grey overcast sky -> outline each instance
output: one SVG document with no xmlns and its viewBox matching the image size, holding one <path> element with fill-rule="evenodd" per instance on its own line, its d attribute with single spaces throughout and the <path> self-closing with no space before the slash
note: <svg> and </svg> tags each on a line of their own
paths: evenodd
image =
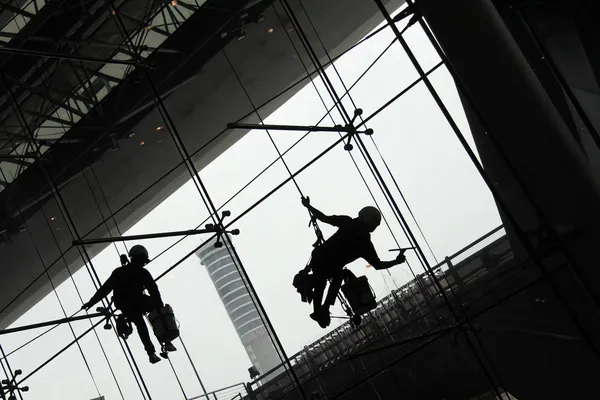
<svg viewBox="0 0 600 400">
<path fill-rule="evenodd" d="M 374 139 L 395 176 L 438 259 L 453 253 L 501 223 L 491 196 L 423 84 L 419 84 L 367 124 L 375 131 Z M 293 276 L 308 261 L 314 236 L 296 190 L 292 184 L 288 184 L 236 224 L 241 231 L 234 243 L 289 355 L 326 333 L 309 318 L 310 306 L 301 302 L 291 283 Z M 205 270 L 194 255 L 159 282 L 164 300 L 173 306 L 181 325 L 182 336 L 207 388 L 213 390 L 248 380 L 247 368 L 251 365 L 229 319 Z M 374 204 L 347 153 L 339 146 L 299 176 L 298 182 L 315 206 L 325 213 L 355 215 L 362 206 Z M 218 206 L 276 157 L 276 152 L 264 132 L 251 132 L 199 173 Z M 78 349 L 75 345 L 27 381 L 31 389 L 25 399 L 63 400 L 85 400 L 98 396 Z M 400 45 L 395 44 L 351 92 L 353 99 L 368 115 L 418 77 Z M 194 228 L 208 215 L 190 181 L 152 211 L 126 234 L 132 234 Z M 267 119 L 266 123 L 314 125 L 325 112 L 313 86 L 309 84 Z M 135 334 L 129 341 L 154 400 L 183 398 L 168 361 L 150 366 L 138 338 Z M 8 358 L 12 368 L 21 368 L 27 374 L 73 339 L 69 326 L 63 325 Z M 348 87 L 393 39 L 392 31 L 386 30 L 343 57 L 335 64 Z M 142 398 L 113 332 L 99 328 L 97 332 L 127 400 Z M 95 336 L 91 334 L 80 341 L 101 393 L 108 400 L 121 398 Z M 277 164 L 227 207 L 235 216 L 288 176 L 281 162 Z M 412 276 L 404 264 L 384 273 L 365 268 L 366 262 L 359 260 L 351 266 L 356 273 L 367 275 L 379 299 Z M 293 172 L 338 138 L 336 134 L 313 133 L 285 157 Z M 468 133 L 468 126 L 453 83 L 445 68 L 441 68 L 430 77 L 463 132 Z M 55 294 L 50 294 L 15 322 L 14 326 L 63 317 Z M 415 26 L 404 35 L 426 70 L 440 60 L 419 27 Z M 149 269 L 155 277 L 200 243 L 200 237 L 190 237 L 151 264 Z M 202 393 L 184 352 L 180 351 L 170 357 L 189 398 Z M 356 149 L 353 153 L 402 246 L 408 244 Z M 104 280 L 118 264 L 118 254 L 112 245 L 92 260 Z M 74 313 L 82 305 L 70 280 L 59 286 L 57 292 L 68 314 Z M 396 247 L 389 232 L 383 225 L 372 235 L 376 248 L 383 259 L 395 257 L 386 250 Z M 3 337 L 2 345 L 8 353 L 41 331 L 30 331 Z M 73 276 L 84 299 L 88 299 L 94 290 L 87 272 L 83 268 Z M 297 140 L 300 134 L 273 131 L 275 142 L 284 150 Z M 145 242 L 153 257 L 172 243 L 175 239 L 159 239 Z M 89 327 L 89 321 L 73 323 L 73 329 L 79 334 Z M 366 143 L 384 173 L 383 168 L 370 139 L 364 138 Z M 421 272 L 413 253 L 407 256 L 416 273 Z M 327 72 L 341 92 L 342 88 L 330 67 Z M 332 229 L 322 225 L 325 235 L 331 235 Z M 318 89 L 326 96 L 323 86 L 315 80 Z M 243 40 L 229 46 L 243 46 Z M 349 100 L 344 103 L 352 111 Z M 401 201 L 394 188 L 396 200 Z"/>
</svg>

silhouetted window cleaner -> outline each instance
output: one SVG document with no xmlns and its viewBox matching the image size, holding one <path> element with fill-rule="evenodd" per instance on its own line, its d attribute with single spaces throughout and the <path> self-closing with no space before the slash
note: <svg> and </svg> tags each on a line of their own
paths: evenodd
<svg viewBox="0 0 600 400">
<path fill-rule="evenodd" d="M 373 267 L 378 270 L 386 269 L 405 262 L 404 250 L 400 252 L 396 259 L 391 261 L 381 261 L 371 241 L 370 234 L 381 224 L 381 214 L 377 208 L 368 206 L 361 209 L 357 218 L 352 218 L 348 216 L 328 216 L 310 205 L 310 199 L 307 197 L 302 199 L 302 203 L 312 214 L 318 220 L 339 228 L 331 237 L 313 250 L 311 260 L 307 267 L 294 278 L 294 285 L 300 293 L 303 301 L 313 301 L 314 312 L 309 316 L 324 328 L 328 327 L 331 319 L 329 309 L 334 303 L 343 281 L 357 279 L 345 266 L 359 258 L 363 258 Z M 331 280 L 328 292 L 324 302 L 322 302 L 327 280 Z M 312 269 L 312 276 L 307 275 Z"/>
<path fill-rule="evenodd" d="M 154 333 L 161 344 L 161 356 L 167 359 L 167 353 L 177 351 L 171 341 L 178 337 L 179 331 L 171 307 L 163 303 L 158 287 L 148 270 L 143 267 L 149 262 L 148 251 L 144 246 L 136 245 L 129 250 L 130 261 L 122 254 L 121 259 L 122 266 L 114 270 L 112 274 L 87 303 L 83 305 L 82 309 L 88 310 L 112 292 L 115 307 L 123 313 L 117 317 L 117 332 L 124 340 L 132 333 L 131 322 L 136 326 L 139 336 L 149 357 L 149 361 L 153 364 L 161 360 L 156 354 L 144 317 L 147 313 L 153 327 Z M 146 289 L 150 296 L 145 293 Z"/>
</svg>

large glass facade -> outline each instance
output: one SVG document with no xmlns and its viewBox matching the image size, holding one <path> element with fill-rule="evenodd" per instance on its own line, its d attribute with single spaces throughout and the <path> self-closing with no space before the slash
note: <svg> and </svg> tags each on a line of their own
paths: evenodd
<svg viewBox="0 0 600 400">
<path fill-rule="evenodd" d="M 557 364 L 537 338 L 560 341 L 555 354 L 581 366 L 572 382 L 586 381 L 597 371 L 589 325 L 564 297 L 565 286 L 578 284 L 562 252 L 546 253 L 544 234 L 525 232 L 539 251 L 523 258 L 508 211 L 497 208 L 524 190 L 517 186 L 506 189 L 487 174 L 504 163 L 482 151 L 484 140 L 475 134 L 479 121 L 465 89 L 458 89 L 455 73 L 412 1 L 314 0 L 236 2 L 205 0 L 99 2 L 93 6 L 34 0 L 15 3 L 0 12 L 0 38 L 6 58 L 0 61 L 0 224 L 0 360 L 3 395 L 26 399 L 317 399 L 379 399 L 414 398 L 533 398 L 515 375 Z M 308 264 L 316 237 L 300 198 L 307 196 L 323 214 L 356 216 L 364 205 L 377 206 L 384 220 L 371 237 L 381 260 L 393 260 L 405 248 L 406 262 L 378 272 L 362 258 L 347 266 L 358 276 L 366 275 L 378 305 L 358 320 L 342 296 L 331 309 L 332 323 L 324 330 L 310 316 L 313 304 L 303 303 L 292 284 L 295 274 Z M 150 251 L 147 269 L 158 284 L 164 302 L 172 306 L 181 332 L 169 357 L 151 365 L 136 332 L 126 342 L 116 334 L 116 311 L 108 296 L 86 312 L 81 309 L 111 275 L 134 244 L 142 244 Z M 508 365 L 507 355 L 527 355 L 530 364 Z M 319 223 L 325 239 L 337 228 Z M 96 307 L 108 307 L 113 314 L 108 318 L 97 313 Z M 590 309 L 589 299 L 581 297 L 576 306 Z"/>
</svg>

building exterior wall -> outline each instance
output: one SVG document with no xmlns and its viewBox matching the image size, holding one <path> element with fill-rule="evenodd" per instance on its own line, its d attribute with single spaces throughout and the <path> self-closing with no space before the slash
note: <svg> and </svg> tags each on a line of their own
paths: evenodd
<svg viewBox="0 0 600 400">
<path fill-rule="evenodd" d="M 205 267 L 244 347 L 253 366 L 262 374 L 267 372 L 279 365 L 281 361 L 262 321 L 259 313 L 246 286 L 243 278 L 239 272 L 234 260 L 231 256 L 226 244 L 219 248 L 214 247 L 214 240 L 198 251 L 196 255 Z"/>
</svg>

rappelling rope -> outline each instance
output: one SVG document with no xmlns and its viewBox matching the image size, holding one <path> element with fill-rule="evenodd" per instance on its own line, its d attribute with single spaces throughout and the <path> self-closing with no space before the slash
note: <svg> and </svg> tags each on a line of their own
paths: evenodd
<svg viewBox="0 0 600 400">
<path fill-rule="evenodd" d="M 349 89 L 344 86 L 345 93 L 342 98 L 347 95 L 351 98 L 350 90 L 357 84 L 394 43 L 396 40 L 395 38 L 384 50 L 359 77 Z M 373 193 L 351 153 L 349 153 L 352 160 L 368 191 L 376 205 L 381 210 L 377 201 Z M 308 76 L 311 76 L 305 63 L 303 62 L 300 54 L 287 31 L 284 29 L 289 40 L 304 68 Z M 393 239 L 398 247 L 400 247 L 400 245 L 384 214 L 382 213 L 383 219 Z M 409 288 L 410 293 L 419 311 L 423 314 L 423 311 L 413 292 L 412 287 Z M 324 100 L 312 79 L 310 79 L 323 105 L 327 108 Z M 320 74 L 324 74 L 325 72 L 321 70 L 315 61 L 311 58 L 314 67 Z M 414 278 L 416 279 L 416 275 L 409 262 L 407 260 L 407 265 Z M 390 271 L 387 271 L 388 275 L 392 278 L 395 287 L 399 287 Z M 274 8 L 275 13 L 283 27 L 283 22 L 277 10 Z M 331 65 L 335 66 L 329 54 L 327 53 Z M 387 288 L 387 283 L 385 279 L 385 275 L 382 270 L 381 273 L 384 278 L 384 282 Z M 408 235 L 401 223 L 400 225 L 407 237 Z M 421 288 L 421 289 L 425 297 L 425 290 Z M 330 91 L 329 93 L 333 98 L 333 94 Z M 379 185 L 380 189 L 382 189 L 378 181 L 376 181 Z M 365 156 L 359 146 L 364 158 Z M 421 286 L 419 281 L 417 285 Z M 337 99 L 333 99 L 337 103 Z M 367 161 L 367 165 L 371 168 Z M 389 199 L 386 198 L 389 204 Z"/>
</svg>

